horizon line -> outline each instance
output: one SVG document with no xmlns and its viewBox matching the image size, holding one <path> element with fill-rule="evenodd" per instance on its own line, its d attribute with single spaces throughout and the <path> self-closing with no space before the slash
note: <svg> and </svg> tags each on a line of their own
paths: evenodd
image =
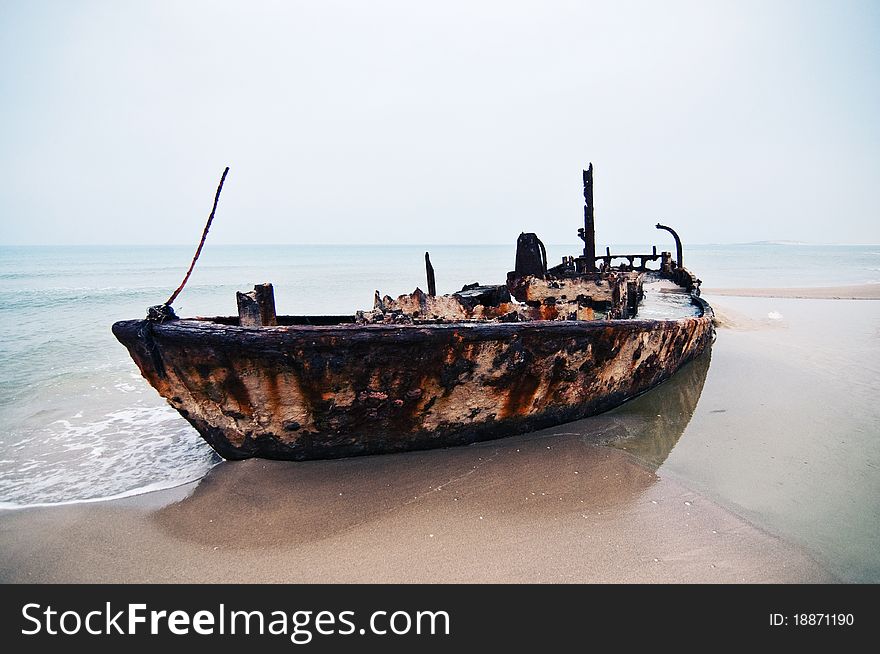
<svg viewBox="0 0 880 654">
<path fill-rule="evenodd" d="M 285 247 L 289 246 L 304 247 L 466 247 L 507 246 L 509 242 L 455 243 L 421 243 L 417 242 L 403 243 L 342 243 L 336 242 L 302 243 L 290 242 L 286 243 L 214 243 L 214 247 Z M 769 240 L 751 241 L 687 243 L 684 247 L 768 245 L 795 246 L 875 246 L 880 247 L 880 243 L 866 242 L 815 242 L 767 239 Z M 27 247 L 141 247 L 147 248 L 160 247 L 193 247 L 193 243 L 126 243 L 121 243 L 0 243 L 0 248 Z M 628 241 L 606 242 L 607 245 L 646 245 L 646 242 Z M 561 242 L 547 242 L 549 246 L 566 246 L 570 244 Z"/>
</svg>

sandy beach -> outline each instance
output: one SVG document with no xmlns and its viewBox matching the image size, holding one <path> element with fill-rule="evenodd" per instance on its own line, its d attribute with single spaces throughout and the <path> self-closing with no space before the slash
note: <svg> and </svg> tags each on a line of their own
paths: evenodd
<svg viewBox="0 0 880 654">
<path fill-rule="evenodd" d="M 706 295 L 722 296 L 806 299 L 837 299 L 860 300 L 880 300 L 880 284 L 858 284 L 842 286 L 790 288 L 706 288 L 702 290 Z"/>
<path fill-rule="evenodd" d="M 878 417 L 861 409 L 873 394 L 877 313 L 870 302 L 734 297 L 708 291 L 704 294 L 722 316 L 712 356 L 696 360 L 663 385 L 611 412 L 552 429 L 465 447 L 403 454 L 300 463 L 255 460 L 220 464 L 198 483 L 120 500 L 0 512 L 0 582 L 768 582 L 801 583 L 876 579 L 878 564 L 873 548 L 879 518 L 872 470 L 878 454 L 870 435 Z M 824 402 L 838 408 L 833 415 L 819 411 Z"/>
<path fill-rule="evenodd" d="M 297 464 L 253 460 L 216 467 L 184 500 L 174 502 L 174 491 L 132 500 L 7 512 L 0 517 L 0 572 L 3 582 L 728 582 L 821 582 L 833 578 L 806 555 L 678 484 L 661 479 L 627 453 L 587 443 L 581 435 L 548 431 L 486 444 L 441 451 Z"/>
</svg>

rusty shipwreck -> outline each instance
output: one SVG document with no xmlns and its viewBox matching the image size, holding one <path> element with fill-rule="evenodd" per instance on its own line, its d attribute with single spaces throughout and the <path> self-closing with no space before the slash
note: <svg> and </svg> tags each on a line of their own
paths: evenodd
<svg viewBox="0 0 880 654">
<path fill-rule="evenodd" d="M 579 232 L 584 252 L 549 268 L 545 248 L 535 233 L 519 235 L 514 269 L 501 286 L 470 285 L 451 295 L 436 295 L 433 268 L 426 252 L 427 289 L 396 298 L 375 296 L 373 309 L 348 316 L 276 316 L 271 284 L 260 284 L 250 293 L 238 293 L 239 316 L 179 319 L 167 303 L 151 309 L 147 319 L 114 323 L 113 334 L 126 346 L 145 379 L 225 458 L 315 459 L 458 445 L 533 430 L 587 417 L 611 409 L 659 384 L 711 346 L 714 336 L 712 309 L 699 297 L 699 280 L 683 266 L 681 241 L 672 229 L 659 224 L 676 239 L 676 257 L 669 252 L 633 254 L 595 254 L 592 165 L 584 173 L 584 226 Z M 677 299 L 673 312 L 650 310 L 645 295 Z"/>
</svg>

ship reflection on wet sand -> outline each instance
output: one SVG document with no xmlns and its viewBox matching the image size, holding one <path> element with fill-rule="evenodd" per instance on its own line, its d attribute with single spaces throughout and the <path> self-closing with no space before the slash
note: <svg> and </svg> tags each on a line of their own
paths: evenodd
<svg viewBox="0 0 880 654">
<path fill-rule="evenodd" d="M 178 538 L 208 544 L 220 542 L 232 547 L 299 545 L 320 541 L 372 523 L 380 524 L 394 514 L 403 515 L 424 510 L 461 524 L 499 520 L 527 523 L 624 506 L 658 480 L 654 472 L 677 443 L 692 416 L 705 380 L 711 356 L 708 352 L 687 365 L 665 383 L 617 409 L 605 414 L 518 436 L 462 447 L 397 454 L 292 463 L 257 460 L 221 463 L 208 474 L 189 497 L 154 514 L 155 522 Z M 193 521 L 201 522 L 204 528 L 192 530 Z M 232 527 L 228 516 L 236 516 Z"/>
</svg>

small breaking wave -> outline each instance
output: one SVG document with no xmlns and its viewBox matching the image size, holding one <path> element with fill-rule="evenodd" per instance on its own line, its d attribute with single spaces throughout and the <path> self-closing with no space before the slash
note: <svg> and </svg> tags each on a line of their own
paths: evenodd
<svg viewBox="0 0 880 654">
<path fill-rule="evenodd" d="M 0 501 L 0 510 L 19 510 L 31 508 L 41 508 L 93 503 L 110 501 L 133 497 L 163 490 L 170 490 L 200 480 L 202 475 L 189 480 L 170 482 L 154 482 L 147 485 L 104 497 L 98 497 L 74 500 L 64 500 L 52 502 L 17 503 Z"/>
<path fill-rule="evenodd" d="M 221 459 L 174 410 L 165 405 L 136 405 L 90 417 L 87 410 L 56 420 L 28 434 L 13 434 L 12 443 L 3 447 L 3 456 L 0 462 L 0 508 L 9 509 L 102 501 L 176 487 L 200 479 Z"/>
</svg>

